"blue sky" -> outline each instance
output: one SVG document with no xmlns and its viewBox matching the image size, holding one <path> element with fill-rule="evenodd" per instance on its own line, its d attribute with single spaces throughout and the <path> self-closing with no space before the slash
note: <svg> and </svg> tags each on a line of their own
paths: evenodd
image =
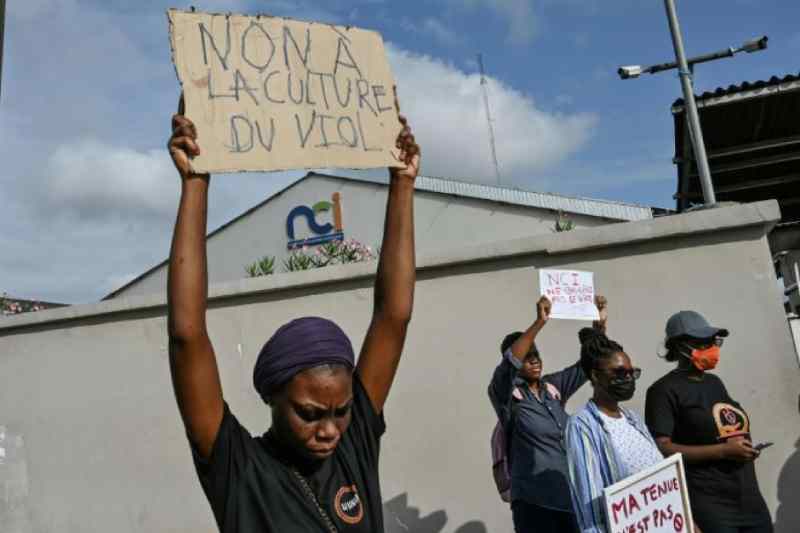
<svg viewBox="0 0 800 533">
<path fill-rule="evenodd" d="M 292 1 L 208 0 L 194 4 L 202 10 L 269 14 L 367 27 L 383 34 L 399 88 L 401 104 L 424 148 L 423 173 L 470 181 L 494 182 L 475 57 L 481 51 L 486 64 L 504 186 L 670 207 L 675 187 L 671 103 L 681 93 L 675 72 L 621 82 L 614 73 L 619 65 L 669 61 L 673 53 L 661 0 L 442 0 L 394 2 L 387 0 L 306 0 Z M 179 90 L 169 53 L 165 8 L 182 6 L 155 0 L 28 0 L 8 3 L 2 96 L 0 100 L 0 195 L 4 200 L 0 216 L 0 291 L 17 296 L 71 302 L 94 301 L 166 257 L 177 201 L 178 181 L 163 148 Z M 718 50 L 766 33 L 770 38 L 769 50 L 697 67 L 697 90 L 798 72 L 800 3 L 795 0 L 678 0 L 678 9 L 689 55 Z M 220 176 L 213 180 L 209 226 L 216 227 L 303 172 Z"/>
</svg>

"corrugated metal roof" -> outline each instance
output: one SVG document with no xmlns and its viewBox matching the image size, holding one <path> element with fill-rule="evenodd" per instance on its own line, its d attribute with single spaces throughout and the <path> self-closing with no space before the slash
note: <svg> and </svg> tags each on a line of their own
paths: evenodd
<svg viewBox="0 0 800 533">
<path fill-rule="evenodd" d="M 707 91 L 699 95 L 695 95 L 699 106 L 717 100 L 725 100 L 736 99 L 737 96 L 754 96 L 780 89 L 784 87 L 793 89 L 800 88 L 800 72 L 798 75 L 790 74 L 782 77 L 774 76 L 767 80 L 760 80 L 752 82 L 745 81 L 737 85 L 731 85 L 727 87 L 719 87 L 712 91 Z M 683 98 L 678 98 L 672 105 L 673 113 L 677 113 L 682 112 L 684 103 Z"/>
<path fill-rule="evenodd" d="M 516 205 L 538 208 L 623 221 L 645 220 L 653 218 L 653 212 L 650 207 L 633 204 L 568 196 L 492 186 L 483 184 L 471 183 L 436 177 L 421 176 L 416 179 L 416 189 L 425 191 Z M 344 179 L 375 182 L 377 180 L 353 177 L 344 177 Z M 342 178 L 342 176 L 325 176 L 333 178 Z"/>
<path fill-rule="evenodd" d="M 712 180 L 718 201 L 751 202 L 775 198 L 779 201 L 783 221 L 800 220 L 800 174 L 797 167 L 800 162 L 800 125 L 796 118 L 800 112 L 800 75 L 773 77 L 766 81 L 747 82 L 703 94 L 698 107 Z M 683 210 L 702 201 L 703 196 L 695 157 L 686 123 L 686 114 L 681 107 L 673 109 L 675 140 L 675 160 L 678 177 L 676 196 L 678 209 Z"/>
</svg>

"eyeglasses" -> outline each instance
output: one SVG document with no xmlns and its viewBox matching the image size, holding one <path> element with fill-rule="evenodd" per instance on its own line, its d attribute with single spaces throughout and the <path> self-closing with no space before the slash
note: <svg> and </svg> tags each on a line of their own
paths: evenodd
<svg viewBox="0 0 800 533">
<path fill-rule="evenodd" d="M 626 368 L 600 369 L 596 369 L 612 377 L 612 381 L 625 381 L 629 379 L 638 380 L 641 376 L 642 372 L 641 368 L 634 367 L 630 369 Z"/>
</svg>

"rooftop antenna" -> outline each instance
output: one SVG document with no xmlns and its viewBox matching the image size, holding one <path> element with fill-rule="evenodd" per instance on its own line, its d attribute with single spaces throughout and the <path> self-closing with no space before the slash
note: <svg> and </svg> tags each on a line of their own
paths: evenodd
<svg viewBox="0 0 800 533">
<path fill-rule="evenodd" d="M 477 56 L 481 77 L 480 81 L 487 119 L 491 152 L 496 177 L 497 185 L 500 186 L 501 178 L 496 150 L 495 137 L 493 127 L 493 121 L 490 109 L 487 84 L 486 76 L 485 75 L 482 54 L 478 52 Z"/>
<path fill-rule="evenodd" d="M 4 29 L 5 9 L 6 0 L 0 0 L 0 87 L 2 87 L 2 76 L 3 54 Z"/>
</svg>

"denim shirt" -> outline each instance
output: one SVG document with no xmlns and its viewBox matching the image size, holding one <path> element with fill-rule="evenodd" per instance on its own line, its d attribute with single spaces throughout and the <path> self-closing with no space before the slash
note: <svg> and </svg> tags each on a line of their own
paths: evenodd
<svg viewBox="0 0 800 533">
<path fill-rule="evenodd" d="M 620 481 L 631 475 L 615 452 L 611 438 L 595 402 L 590 400 L 583 409 L 568 419 L 566 434 L 567 456 L 573 506 L 581 533 L 607 533 L 603 489 Z M 621 407 L 621 412 L 630 424 L 644 436 L 656 448 L 656 444 L 641 417 L 633 411 Z"/>
<path fill-rule="evenodd" d="M 489 397 L 496 412 L 508 433 L 509 457 L 511 480 L 511 502 L 518 500 L 560 511 L 572 512 L 564 435 L 568 418 L 564 408 L 565 403 L 587 380 L 578 363 L 561 371 L 544 376 L 538 399 L 530 390 L 527 385 L 517 374 L 522 363 L 508 350 L 495 371 L 489 387 Z"/>
</svg>

